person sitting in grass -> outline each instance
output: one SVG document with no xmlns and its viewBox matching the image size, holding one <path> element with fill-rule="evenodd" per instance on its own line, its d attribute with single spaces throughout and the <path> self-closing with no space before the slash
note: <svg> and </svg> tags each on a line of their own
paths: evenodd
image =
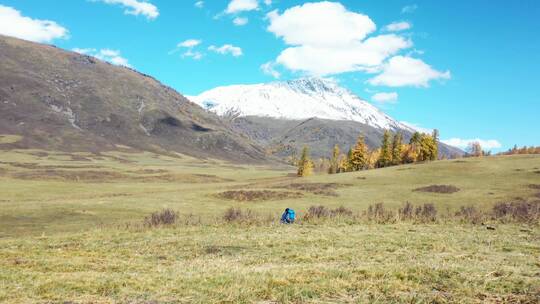
<svg viewBox="0 0 540 304">
<path fill-rule="evenodd" d="M 295 212 L 293 209 L 287 208 L 286 208 L 281 218 L 281 223 L 286 224 L 290 224 L 294 223 L 295 219 Z"/>
</svg>

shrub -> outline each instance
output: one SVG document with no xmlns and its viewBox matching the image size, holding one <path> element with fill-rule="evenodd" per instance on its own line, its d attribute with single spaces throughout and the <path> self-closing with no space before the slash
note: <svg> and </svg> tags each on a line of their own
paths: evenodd
<svg viewBox="0 0 540 304">
<path fill-rule="evenodd" d="M 331 211 L 332 216 L 333 216 L 352 217 L 353 213 L 354 212 L 350 209 L 343 206 L 341 206 L 337 208 L 332 210 Z"/>
<path fill-rule="evenodd" d="M 324 206 L 320 205 L 318 206 L 311 206 L 308 210 L 304 217 L 306 219 L 321 218 L 325 218 L 330 216 L 330 210 Z"/>
<path fill-rule="evenodd" d="M 320 205 L 318 206 L 311 206 L 306 213 L 303 218 L 304 220 L 319 219 L 323 218 L 344 217 L 352 217 L 354 212 L 350 209 L 343 206 L 333 209 L 326 208 L 325 206 Z"/>
<path fill-rule="evenodd" d="M 161 211 L 155 212 L 150 215 L 150 216 L 145 218 L 145 225 L 151 227 L 155 227 L 175 224 L 178 219 L 178 213 L 170 209 L 164 209 Z"/>
<path fill-rule="evenodd" d="M 524 222 L 528 223 L 537 222 L 540 220 L 540 201 L 527 202 L 525 201 L 514 201 L 516 202 L 502 203 L 497 203 L 493 208 L 493 215 L 495 219 L 506 221 L 512 220 L 520 222 Z"/>
<path fill-rule="evenodd" d="M 368 206 L 367 215 L 368 220 L 378 223 L 389 223 L 394 221 L 395 219 L 392 211 L 388 210 L 385 208 L 383 203 L 376 203 L 378 204 Z"/>
<path fill-rule="evenodd" d="M 238 208 L 231 207 L 225 211 L 223 216 L 223 220 L 228 223 L 244 223 L 251 224 L 260 222 L 264 221 L 256 213 L 249 209 L 245 210 Z M 266 220 L 271 220 L 271 218 L 267 218 Z"/>
<path fill-rule="evenodd" d="M 402 206 L 404 207 L 399 208 L 398 212 L 400 220 L 412 220 L 414 217 L 414 209 L 413 205 L 409 202 L 407 202 Z"/>
<path fill-rule="evenodd" d="M 431 222 L 435 222 L 437 219 L 437 211 L 435 206 L 431 203 L 427 203 L 422 206 L 420 206 L 416 207 L 415 212 L 415 216 L 416 220 L 424 223 Z"/>
<path fill-rule="evenodd" d="M 455 216 L 461 219 L 461 221 L 470 223 L 474 224 L 478 224 L 482 222 L 484 218 L 484 217 L 483 213 L 478 210 L 475 206 L 462 206 L 459 211 L 455 212 Z"/>
</svg>

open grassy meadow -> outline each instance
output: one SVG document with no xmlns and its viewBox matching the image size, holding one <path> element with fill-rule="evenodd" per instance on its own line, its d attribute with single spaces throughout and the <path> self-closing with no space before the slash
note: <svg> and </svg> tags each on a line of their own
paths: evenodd
<svg viewBox="0 0 540 304">
<path fill-rule="evenodd" d="M 537 207 L 540 198 L 540 156 L 527 155 L 449 160 L 352 173 L 296 178 L 292 167 L 243 166 L 210 160 L 202 161 L 182 155 L 162 155 L 132 152 L 128 147 L 119 147 L 120 151 L 99 154 L 20 150 L 0 151 L 0 303 L 444 303 L 538 303 L 540 299 L 540 230 L 537 217 L 493 218 L 495 204 L 517 202 Z M 398 211 L 407 201 L 416 207 L 431 203 L 437 209 L 434 220 L 400 219 Z M 145 225 L 146 216 L 166 208 L 179 212 L 176 224 L 156 227 Z M 345 211 L 336 216 L 305 217 L 313 205 L 322 205 L 331 210 L 342 206 Z M 296 225 L 279 225 L 279 215 L 285 207 L 295 208 L 300 219 Z M 383 221 L 367 209 L 380 202 L 389 214 Z M 245 212 L 238 218 L 224 219 L 224 215 L 231 206 Z M 474 206 L 478 221 L 460 211 L 464 206 Z"/>
</svg>

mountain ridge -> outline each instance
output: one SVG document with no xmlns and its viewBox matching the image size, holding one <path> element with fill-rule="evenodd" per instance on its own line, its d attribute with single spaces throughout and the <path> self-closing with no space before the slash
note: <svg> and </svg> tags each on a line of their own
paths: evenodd
<svg viewBox="0 0 540 304">
<path fill-rule="evenodd" d="M 374 106 L 333 81 L 313 77 L 293 80 L 246 85 L 221 86 L 204 92 L 196 96 L 185 96 L 189 99 L 206 109 L 220 116 L 256 116 L 295 120 L 307 119 L 314 117 L 323 119 L 355 121 L 383 129 L 415 131 L 411 128 L 392 118 Z"/>
<path fill-rule="evenodd" d="M 385 129 L 395 133 L 400 132 L 407 141 L 414 132 L 422 132 L 409 125 L 396 120 L 333 81 L 316 78 L 303 78 L 298 80 L 280 81 L 262 84 L 222 86 L 204 92 L 196 96 L 186 96 L 191 100 L 207 110 L 230 120 L 236 130 L 263 146 L 277 156 L 284 157 L 296 153 L 304 146 L 310 147 L 314 157 L 328 157 L 333 145 L 338 144 L 344 148 L 354 145 L 359 135 L 363 135 L 370 149 L 378 148 Z M 452 157 L 463 155 L 462 150 L 440 143 L 441 156 Z"/>
</svg>

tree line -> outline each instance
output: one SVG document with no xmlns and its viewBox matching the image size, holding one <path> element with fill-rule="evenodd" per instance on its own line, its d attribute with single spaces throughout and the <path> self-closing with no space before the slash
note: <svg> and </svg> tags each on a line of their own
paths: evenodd
<svg viewBox="0 0 540 304">
<path fill-rule="evenodd" d="M 365 138 L 362 135 L 358 137 L 356 144 L 348 150 L 346 154 L 341 152 L 339 145 L 335 145 L 329 158 L 321 158 L 316 161 L 311 160 L 308 146 L 303 148 L 300 159 L 296 163 L 298 169 L 297 176 L 308 176 L 312 174 L 314 170 L 331 174 L 364 170 L 420 162 L 436 160 L 438 157 L 438 150 L 439 132 L 435 129 L 431 135 L 415 132 L 408 143 L 404 143 L 403 135 L 399 132 L 394 134 L 387 129 L 383 135 L 380 147 L 376 149 L 370 150 L 365 142 Z"/>
<path fill-rule="evenodd" d="M 531 147 L 524 146 L 520 148 L 516 145 L 511 149 L 510 149 L 507 151 L 500 153 L 502 155 L 509 155 L 528 154 L 540 154 L 540 146 L 529 146 Z"/>
</svg>

